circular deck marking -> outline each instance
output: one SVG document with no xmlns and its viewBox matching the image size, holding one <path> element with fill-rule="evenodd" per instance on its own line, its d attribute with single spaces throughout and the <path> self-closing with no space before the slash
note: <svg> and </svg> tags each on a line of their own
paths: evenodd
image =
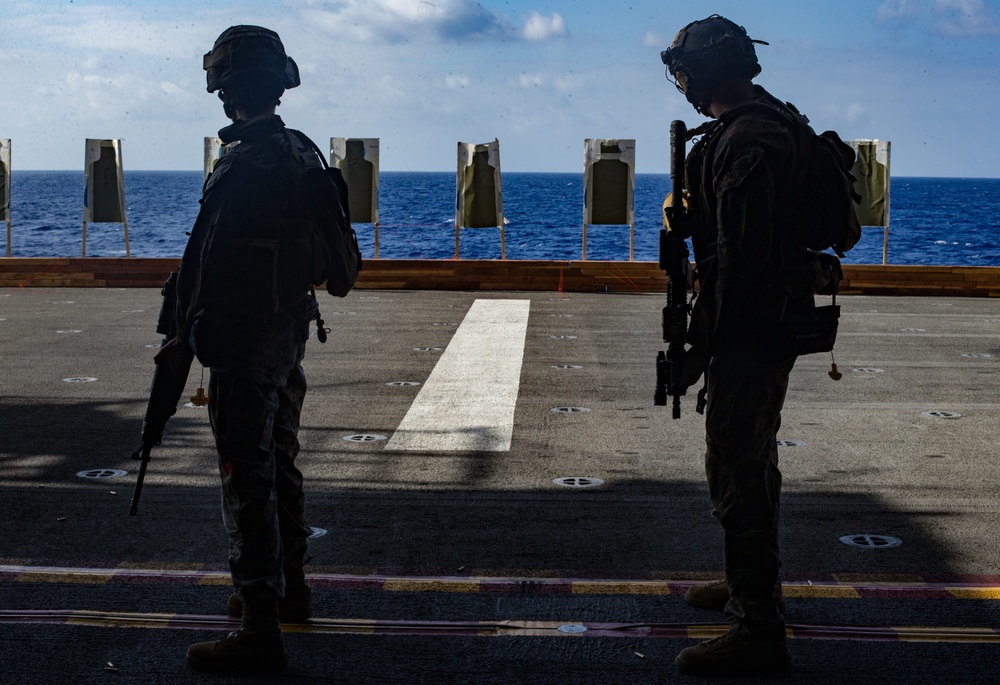
<svg viewBox="0 0 1000 685">
<path fill-rule="evenodd" d="M 875 374 L 884 373 L 884 369 L 879 368 L 865 367 L 861 367 L 852 369 L 852 373 Z"/>
<path fill-rule="evenodd" d="M 989 353 L 962 353 L 961 356 L 966 358 L 983 359 L 988 358 L 992 358 L 993 355 Z"/>
<path fill-rule="evenodd" d="M 550 368 L 555 369 L 561 370 L 582 369 L 583 367 L 582 365 L 568 364 L 557 364 L 555 365 L 551 365 Z"/>
<path fill-rule="evenodd" d="M 572 314 L 550 314 L 549 316 L 553 318 L 572 318 L 575 316 Z"/>
<path fill-rule="evenodd" d="M 805 446 L 807 442 L 796 440 L 792 440 L 778 439 L 776 442 L 779 447 L 798 447 Z"/>
<path fill-rule="evenodd" d="M 383 441 L 387 439 L 386 436 L 371 434 L 353 434 L 351 435 L 343 436 L 342 439 L 346 441 L 359 442 L 365 443 L 372 442 Z"/>
<path fill-rule="evenodd" d="M 961 417 L 960 413 L 945 411 L 932 410 L 930 411 L 922 412 L 922 415 L 933 418 L 950 419 L 956 419 Z"/>
<path fill-rule="evenodd" d="M 54 301 L 51 303 L 56 304 L 75 304 L 75 301 Z"/>
<path fill-rule="evenodd" d="M 329 532 L 325 529 L 316 527 L 310 527 L 311 533 L 307 539 L 313 539 L 325 536 Z"/>
<path fill-rule="evenodd" d="M 901 328 L 900 331 L 903 332 L 926 332 L 926 329 L 920 328 Z"/>
<path fill-rule="evenodd" d="M 155 343 L 153 344 L 148 344 L 144 345 L 144 347 L 149 348 L 155 348 L 157 349 L 163 346 L 159 343 Z"/>
<path fill-rule="evenodd" d="M 385 385 L 392 387 L 412 387 L 419 386 L 422 384 L 420 382 L 412 381 L 394 381 L 385 383 Z"/>
<path fill-rule="evenodd" d="M 76 334 L 81 333 L 84 331 L 77 329 L 65 329 L 61 330 L 57 330 L 56 333 L 59 334 Z"/>
<path fill-rule="evenodd" d="M 577 339 L 577 336 L 571 335 L 551 335 L 550 338 L 557 340 L 573 340 Z"/>
<path fill-rule="evenodd" d="M 188 402 L 183 405 L 187 408 L 202 409 L 206 409 L 208 405 L 197 405 L 191 402 Z"/>
<path fill-rule="evenodd" d="M 92 469 L 90 470 L 81 471 L 76 474 L 79 478 L 89 479 L 95 479 L 118 478 L 127 475 L 128 471 L 117 469 Z"/>
<path fill-rule="evenodd" d="M 134 309 L 132 310 L 121 310 L 121 313 L 142 313 L 146 311 L 147 310 L 141 309 Z"/>
<path fill-rule="evenodd" d="M 70 383 L 85 383 L 94 382 L 98 380 L 97 378 L 93 377 L 68 377 L 68 378 L 61 379 L 65 382 Z"/>
<path fill-rule="evenodd" d="M 844 536 L 839 538 L 841 542 L 849 546 L 870 549 L 882 549 L 896 547 L 900 546 L 903 542 L 899 539 L 891 536 L 872 534 L 857 534 Z"/>
<path fill-rule="evenodd" d="M 445 322 L 436 322 L 432 323 L 433 326 L 444 327 L 456 327 L 460 324 L 455 323 Z"/>
<path fill-rule="evenodd" d="M 412 350 L 419 352 L 438 352 L 442 351 L 442 348 L 438 347 L 417 347 Z"/>
<path fill-rule="evenodd" d="M 585 413 L 590 412 L 590 408 L 579 407 L 563 406 L 551 408 L 550 412 L 553 413 L 571 414 L 576 413 Z"/>
<path fill-rule="evenodd" d="M 551 480 L 554 484 L 562 487 L 577 488 L 585 488 L 596 487 L 604 484 L 604 480 L 596 477 L 561 477 Z"/>
<path fill-rule="evenodd" d="M 558 626 L 557 631 L 568 634 L 581 634 L 587 632 L 587 627 L 583 625 L 579 624 L 566 624 Z"/>
</svg>

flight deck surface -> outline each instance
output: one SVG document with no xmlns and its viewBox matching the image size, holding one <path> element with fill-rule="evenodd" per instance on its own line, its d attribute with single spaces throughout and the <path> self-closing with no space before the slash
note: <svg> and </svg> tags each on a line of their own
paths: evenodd
<svg viewBox="0 0 1000 685">
<path fill-rule="evenodd" d="M 364 683 L 651 683 L 695 681 L 675 673 L 673 656 L 697 637 L 717 635 L 724 617 L 684 605 L 682 592 L 693 583 L 722 576 L 722 535 L 710 511 L 703 470 L 704 424 L 690 392 L 678 421 L 652 401 L 662 295 L 614 293 L 394 291 L 358 290 L 342 300 L 321 296 L 330 342 L 309 341 L 304 365 L 310 387 L 302 417 L 300 465 L 306 478 L 316 619 L 306 626 L 285 626 L 292 669 L 280 681 Z M 1000 681 L 1000 399 L 1000 300 L 982 298 L 845 296 L 836 355 L 841 381 L 829 379 L 829 355 L 801 357 L 793 371 L 778 441 L 783 481 L 781 545 L 793 670 L 781 683 L 990 683 Z M 249 682 L 193 673 L 183 661 L 186 645 L 236 627 L 224 615 L 229 588 L 216 459 L 205 408 L 185 405 L 203 377 L 195 364 L 182 402 L 150 464 L 137 517 L 127 516 L 138 463 L 128 458 L 138 444 L 157 337 L 158 290 L 147 289 L 1 288 L 0 298 L 0 477 L 5 525 L 0 551 L 0 669 L 6 682 Z"/>
</svg>

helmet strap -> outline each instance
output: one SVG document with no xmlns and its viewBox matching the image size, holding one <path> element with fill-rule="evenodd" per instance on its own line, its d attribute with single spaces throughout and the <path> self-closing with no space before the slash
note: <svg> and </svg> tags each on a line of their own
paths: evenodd
<svg viewBox="0 0 1000 685">
<path fill-rule="evenodd" d="M 217 93 L 218 97 L 223 103 L 224 111 L 226 117 L 233 121 L 236 121 L 236 114 L 233 105 L 233 101 L 226 96 L 223 90 L 220 89 Z"/>
</svg>

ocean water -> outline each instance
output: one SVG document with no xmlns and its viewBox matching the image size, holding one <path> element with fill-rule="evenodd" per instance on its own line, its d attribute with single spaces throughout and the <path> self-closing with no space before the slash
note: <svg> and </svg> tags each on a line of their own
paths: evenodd
<svg viewBox="0 0 1000 685">
<path fill-rule="evenodd" d="M 899 265 L 1000 265 L 1000 179 L 900 178 L 892 180 L 888 262 Z M 506 250 L 508 259 L 576 260 L 581 258 L 583 173 L 503 173 Z M 446 172 L 381 172 L 380 177 L 380 257 L 443 259 L 454 256 L 454 216 L 455 174 Z M 68 171 L 13 171 L 12 176 L 12 257 L 77 256 L 81 254 L 83 173 Z M 136 257 L 180 257 L 197 213 L 202 181 L 202 172 L 125 171 L 125 187 L 131 254 Z M 666 174 L 638 174 L 636 180 L 635 260 L 656 261 L 662 199 L 670 186 Z M 628 260 L 629 227 L 625 226 L 589 226 L 587 257 L 592 260 Z M 125 256 L 125 246 L 121 224 L 88 224 L 87 256 Z M 500 259 L 499 229 L 461 229 L 461 258 Z M 846 263 L 878 264 L 882 262 L 883 229 L 866 227 L 860 243 L 847 255 Z M 356 227 L 364 256 L 374 256 L 374 226 L 360 223 Z M 0 255 L 6 253 L 5 231 L 0 231 Z"/>
</svg>

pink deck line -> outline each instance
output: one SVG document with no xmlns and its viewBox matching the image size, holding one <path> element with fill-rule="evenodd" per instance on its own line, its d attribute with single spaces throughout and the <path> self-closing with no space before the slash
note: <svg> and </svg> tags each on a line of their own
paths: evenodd
<svg viewBox="0 0 1000 685">
<path fill-rule="evenodd" d="M 463 576 L 360 576 L 333 574 L 308 574 L 310 585 L 316 589 L 383 591 L 391 583 L 391 591 L 475 592 L 512 594 L 529 593 L 534 595 L 559 594 L 596 594 L 590 591 L 596 586 L 606 588 L 606 594 L 627 594 L 615 589 L 616 585 L 629 588 L 628 594 L 682 594 L 690 587 L 703 584 L 705 580 L 649 580 L 538 578 L 482 578 Z M 48 582 L 42 576 L 75 576 L 90 584 L 188 586 L 202 584 L 206 578 L 224 578 L 229 575 L 221 571 L 127 569 L 38 566 L 0 566 L 0 582 Z M 863 599 L 955 599 L 951 590 L 969 590 L 1000 593 L 1000 576 L 974 576 L 974 582 L 965 577 L 959 582 L 884 582 L 875 580 L 858 582 L 816 581 L 785 581 L 785 588 L 852 589 Z M 651 592 L 645 593 L 640 590 L 648 585 Z"/>
</svg>

